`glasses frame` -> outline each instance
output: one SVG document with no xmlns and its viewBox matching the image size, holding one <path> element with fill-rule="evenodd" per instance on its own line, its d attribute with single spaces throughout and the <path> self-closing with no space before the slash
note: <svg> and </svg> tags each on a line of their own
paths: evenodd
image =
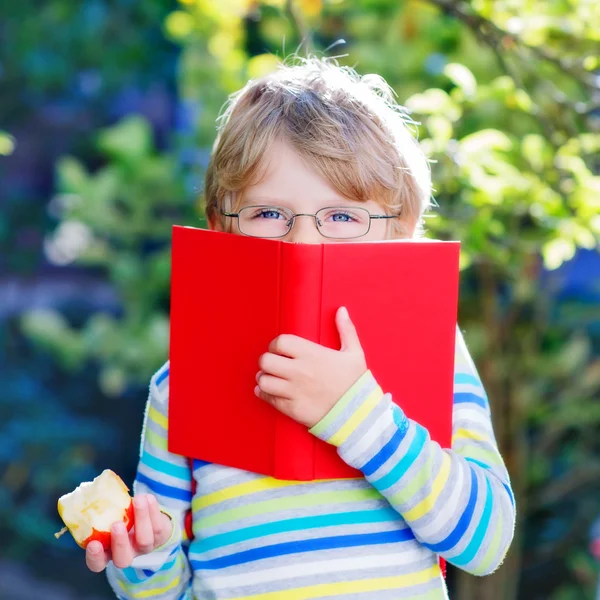
<svg viewBox="0 0 600 600">
<path fill-rule="evenodd" d="M 332 206 L 322 208 L 314 214 L 308 213 L 294 213 L 289 209 L 285 207 L 268 205 L 252 205 L 243 207 L 237 213 L 220 210 L 221 215 L 232 218 L 238 218 L 238 228 L 241 234 L 250 237 L 261 239 L 280 239 L 288 235 L 294 226 L 296 217 L 306 216 L 314 218 L 315 226 L 320 235 L 327 239 L 345 240 L 350 239 L 357 239 L 365 236 L 370 232 L 372 219 L 391 219 L 400 217 L 400 214 L 384 215 L 373 215 L 366 209 L 362 207 Z M 367 230 L 361 235 L 342 238 L 324 235 L 319 227 L 317 214 L 322 211 L 334 209 L 344 209 L 348 210 L 357 208 L 367 213 L 369 218 Z M 291 213 L 288 223 L 288 228 L 285 234 L 278 236 L 258 236 L 246 233 L 240 228 L 239 219 L 241 211 L 246 209 L 256 208 L 276 209 Z"/>
</svg>

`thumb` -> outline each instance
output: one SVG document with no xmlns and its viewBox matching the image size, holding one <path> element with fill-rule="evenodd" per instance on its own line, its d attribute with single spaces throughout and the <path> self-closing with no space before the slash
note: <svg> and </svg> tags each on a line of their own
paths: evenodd
<svg viewBox="0 0 600 600">
<path fill-rule="evenodd" d="M 341 344 L 341 351 L 362 350 L 361 344 L 355 327 L 351 320 L 347 310 L 345 307 L 340 307 L 336 314 L 336 323 L 340 338 Z"/>
</svg>

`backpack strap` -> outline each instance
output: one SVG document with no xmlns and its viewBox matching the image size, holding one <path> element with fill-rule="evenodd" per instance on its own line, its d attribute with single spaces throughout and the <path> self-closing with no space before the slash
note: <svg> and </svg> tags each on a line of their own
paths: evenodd
<svg viewBox="0 0 600 600">
<path fill-rule="evenodd" d="M 186 514 L 184 524 L 187 538 L 190 542 L 193 540 L 194 536 L 192 524 L 192 510 L 191 505 Z M 191 478 L 191 495 L 193 499 L 196 491 L 197 483 L 194 477 L 194 462 L 193 458 L 188 458 L 189 465 Z"/>
</svg>

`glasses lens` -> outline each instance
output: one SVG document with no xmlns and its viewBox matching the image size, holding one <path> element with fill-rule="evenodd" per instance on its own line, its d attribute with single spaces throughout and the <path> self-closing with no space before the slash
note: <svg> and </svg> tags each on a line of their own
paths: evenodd
<svg viewBox="0 0 600 600">
<path fill-rule="evenodd" d="M 293 215 L 290 211 L 284 208 L 271 206 L 252 206 L 245 207 L 239 211 L 239 225 L 241 233 L 254 237 L 269 238 L 276 238 L 285 236 L 288 232 L 290 228 Z"/>
<path fill-rule="evenodd" d="M 329 238 L 340 239 L 346 239 L 363 236 L 369 231 L 370 225 L 370 213 L 365 209 L 360 208 L 338 207 L 329 207 L 316 212 L 317 224 L 322 235 Z"/>
</svg>

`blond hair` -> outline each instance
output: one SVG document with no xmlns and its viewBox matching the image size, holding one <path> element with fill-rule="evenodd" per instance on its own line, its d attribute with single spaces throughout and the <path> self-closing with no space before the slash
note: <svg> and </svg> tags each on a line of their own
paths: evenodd
<svg viewBox="0 0 600 600">
<path fill-rule="evenodd" d="M 431 179 L 428 161 L 408 128 L 412 121 L 403 108 L 395 102 L 393 92 L 383 78 L 377 75 L 359 76 L 353 68 L 339 66 L 333 59 L 293 57 L 294 64 L 280 64 L 276 71 L 256 80 L 251 80 L 240 90 L 229 97 L 217 121 L 218 131 L 205 179 L 206 216 L 214 223 L 219 219 L 223 229 L 227 229 L 219 208 L 235 209 L 247 187 L 259 181 L 264 169 L 262 158 L 275 141 L 282 140 L 290 144 L 337 192 L 350 199 L 359 201 L 376 200 L 388 214 L 400 214 L 402 218 L 393 220 L 395 237 L 419 227 L 431 197 Z M 229 206 L 224 207 L 227 198 L 236 199 Z"/>
</svg>

